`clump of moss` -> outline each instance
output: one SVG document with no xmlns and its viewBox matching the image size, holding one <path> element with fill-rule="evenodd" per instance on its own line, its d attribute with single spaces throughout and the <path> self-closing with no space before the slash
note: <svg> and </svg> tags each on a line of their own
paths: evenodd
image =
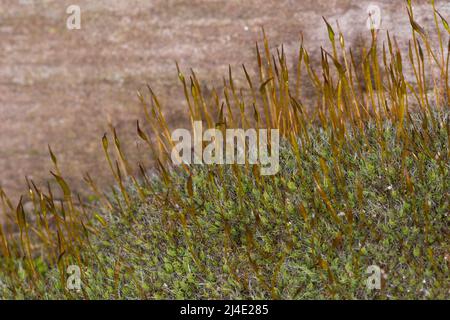
<svg viewBox="0 0 450 320">
<path fill-rule="evenodd" d="M 143 202 L 132 187 L 128 190 L 133 206 L 124 212 L 118 210 L 102 214 L 108 227 L 106 231 L 91 239 L 93 250 L 87 255 L 83 283 L 83 293 L 88 299 L 109 298 L 195 299 L 330 298 L 448 298 L 448 263 L 444 258 L 448 247 L 447 238 L 449 170 L 447 166 L 441 171 L 437 161 L 421 153 L 417 155 L 419 161 L 407 161 L 405 167 L 414 183 L 414 198 L 402 182 L 401 143 L 396 137 L 394 127 L 386 122 L 383 133 L 391 152 L 388 160 L 383 160 L 375 126 L 369 125 L 364 132 L 367 142 L 362 142 L 357 135 L 342 147 L 341 154 L 346 190 L 339 190 L 337 172 L 329 169 L 326 175 L 321 169 L 334 166 L 332 158 L 331 131 L 311 128 L 308 133 L 311 141 L 298 166 L 289 143 L 285 142 L 281 149 L 281 172 L 275 177 L 256 176 L 251 170 L 201 166 L 194 168 L 191 192 L 186 184 L 189 177 L 182 171 L 170 173 L 170 188 L 158 178 L 151 181 L 151 195 Z M 6 298 L 35 297 L 64 298 L 63 289 L 58 284 L 59 272 L 43 267 L 41 271 L 44 276 L 38 292 L 19 286 L 13 296 L 5 283 L 0 288 L 0 295 Z M 368 290 L 366 268 L 371 265 L 379 265 L 384 272 L 381 290 Z M 439 154 L 447 150 L 445 128 L 440 128 L 432 145 Z M 322 197 L 329 198 L 339 219 L 335 221 Z M 181 190 L 174 202 L 175 190 Z M 241 181 L 233 170 L 240 171 Z M 81 293 L 72 296 L 83 298 Z M 355 149 L 362 151 L 358 157 Z"/>
</svg>

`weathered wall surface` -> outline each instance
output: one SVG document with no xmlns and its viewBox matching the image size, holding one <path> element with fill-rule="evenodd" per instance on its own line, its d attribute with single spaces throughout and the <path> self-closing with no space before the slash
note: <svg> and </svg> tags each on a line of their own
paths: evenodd
<svg viewBox="0 0 450 320">
<path fill-rule="evenodd" d="M 229 64 L 237 70 L 242 63 L 254 66 L 254 42 L 261 39 L 260 28 L 264 26 L 273 47 L 284 43 L 289 53 L 297 51 L 299 35 L 303 32 L 307 46 L 314 54 L 320 46 L 327 43 L 327 32 L 321 17 L 325 16 L 334 26 L 336 19 L 350 43 L 359 36 L 368 34 L 365 24 L 367 6 L 372 3 L 379 5 L 382 11 L 383 29 L 389 29 L 402 43 L 410 35 L 404 1 L 318 0 L 314 1 L 294 0 L 182 0 L 0 0 L 0 184 L 8 193 L 16 195 L 24 190 L 24 175 L 39 180 L 49 176 L 50 163 L 46 144 L 51 145 L 58 156 L 64 172 L 78 186 L 83 172 L 89 171 L 101 181 L 107 181 L 108 174 L 103 159 L 100 140 L 107 127 L 108 120 L 117 127 L 129 150 L 135 148 L 135 121 L 140 115 L 135 91 L 150 83 L 158 94 L 173 122 L 177 121 L 182 104 L 182 91 L 178 83 L 174 61 L 178 61 L 185 72 L 192 66 L 206 84 L 219 86 Z M 66 29 L 66 9 L 71 3 L 81 6 L 82 30 L 71 30 Z M 431 9 L 426 1 L 413 1 L 417 20 L 421 25 L 432 27 Z M 449 1 L 436 1 L 437 7 L 446 17 L 450 17 Z"/>
</svg>

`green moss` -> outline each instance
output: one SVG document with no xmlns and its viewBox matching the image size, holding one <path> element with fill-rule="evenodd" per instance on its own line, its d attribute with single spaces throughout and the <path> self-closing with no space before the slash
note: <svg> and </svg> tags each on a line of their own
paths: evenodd
<svg viewBox="0 0 450 320">
<path fill-rule="evenodd" d="M 344 214 L 340 216 L 342 225 L 336 224 L 320 198 L 311 176 L 313 172 L 319 172 L 319 162 L 316 156 L 305 156 L 300 162 L 290 161 L 292 152 L 286 143 L 282 148 L 282 169 L 276 179 L 264 177 L 264 184 L 258 184 L 252 173 L 240 168 L 244 194 L 239 195 L 238 181 L 230 168 L 224 167 L 221 173 L 218 168 L 198 167 L 195 172 L 193 197 L 182 191 L 182 198 L 173 203 L 155 196 L 142 202 L 132 190 L 134 208 L 127 216 L 114 211 L 104 215 L 109 231 L 91 239 L 99 261 L 86 251 L 86 272 L 83 279 L 86 295 L 90 298 L 112 298 L 118 289 L 121 298 L 163 298 L 186 299 L 209 298 L 256 299 L 277 297 L 282 298 L 443 298 L 448 297 L 448 265 L 442 254 L 448 249 L 445 236 L 448 202 L 445 192 L 430 192 L 435 185 L 448 185 L 448 170 L 443 171 L 430 159 L 426 160 L 425 177 L 433 177 L 433 181 L 420 181 L 415 162 L 409 163 L 412 180 L 416 181 L 415 194 L 409 195 L 401 183 L 391 179 L 389 171 L 380 170 L 381 154 L 379 147 L 375 143 L 363 157 L 355 160 L 349 147 L 355 141 L 350 141 L 342 150 L 343 168 L 346 172 L 345 191 L 331 184 L 322 186 L 334 207 L 354 215 L 354 222 L 350 224 Z M 38 293 L 53 298 L 61 298 L 64 291 L 57 284 L 58 272 L 50 270 L 39 260 L 38 271 L 45 276 Z M 380 266 L 387 276 L 383 289 L 369 291 L 366 287 L 366 267 L 374 264 Z M 157 179 L 153 180 L 152 188 L 171 198 L 171 190 L 184 190 L 187 177 L 183 172 L 172 172 L 170 189 Z M 324 131 L 311 129 L 315 151 L 319 154 L 329 153 L 328 134 Z M 387 165 L 396 173 L 399 169 L 400 149 L 394 148 Z M 0 295 L 6 297 L 30 296 L 24 286 L 14 293 L 0 286 Z M 355 203 L 356 176 L 360 178 L 364 189 L 363 205 Z M 422 211 L 424 201 L 432 202 L 429 231 L 425 232 L 426 221 Z M 117 290 L 114 281 L 117 262 L 120 266 Z M 300 203 L 306 209 L 306 221 L 299 210 Z M 377 133 L 369 128 L 365 133 L 369 138 Z M 338 178 L 330 170 L 328 180 L 333 181 Z M 186 219 L 186 226 L 179 222 L 182 214 Z M 18 277 L 26 282 L 25 273 L 21 272 Z M 210 179 L 211 175 L 223 177 L 216 180 Z M 440 145 L 437 150 L 444 151 L 445 145 Z M 392 184 L 391 191 L 385 188 Z M 100 271 L 106 267 L 105 275 Z M 229 237 L 225 229 L 229 227 Z"/>
</svg>

